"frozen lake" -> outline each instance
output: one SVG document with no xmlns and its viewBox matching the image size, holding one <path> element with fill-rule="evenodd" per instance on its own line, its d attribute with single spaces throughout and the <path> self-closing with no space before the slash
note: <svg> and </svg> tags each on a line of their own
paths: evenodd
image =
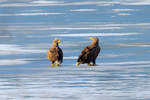
<svg viewBox="0 0 150 100">
<path fill-rule="evenodd" d="M 29 0 L 1 0 L 0 3 L 0 99 L 3 100 L 78 100 L 97 100 L 101 99 L 104 100 L 148 100 L 150 97 L 150 43 L 150 15 L 149 11 L 150 7 L 150 0 L 83 0 L 79 1 L 73 0 Z M 90 43 L 89 37 L 93 36 L 97 36 L 100 40 L 101 52 L 97 59 L 98 66 L 90 67 L 86 65 L 82 65 L 78 67 L 75 66 L 76 60 L 82 49 Z M 52 44 L 52 40 L 57 38 L 62 41 L 60 45 L 64 53 L 64 62 L 60 68 L 51 68 L 46 56 L 46 52 Z"/>
</svg>

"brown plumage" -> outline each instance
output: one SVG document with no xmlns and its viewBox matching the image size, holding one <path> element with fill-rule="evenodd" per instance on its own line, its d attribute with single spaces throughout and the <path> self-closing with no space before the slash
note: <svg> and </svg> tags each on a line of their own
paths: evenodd
<svg viewBox="0 0 150 100">
<path fill-rule="evenodd" d="M 58 44 L 61 42 L 60 40 L 56 39 L 54 40 L 53 41 L 52 47 L 47 51 L 48 60 L 49 59 L 50 60 L 52 64 L 51 65 L 52 67 L 56 66 L 54 64 L 55 62 L 57 67 L 58 66 L 60 66 L 60 65 L 63 61 L 63 52 L 61 48 L 60 48 Z"/>
<path fill-rule="evenodd" d="M 98 55 L 99 54 L 101 49 L 99 45 L 99 39 L 96 37 L 91 37 L 90 40 L 92 40 L 92 43 L 88 46 L 83 49 L 79 57 L 78 57 L 76 65 L 79 66 L 81 64 L 85 64 L 86 63 L 90 66 L 95 66 L 96 64 L 96 59 Z"/>
</svg>

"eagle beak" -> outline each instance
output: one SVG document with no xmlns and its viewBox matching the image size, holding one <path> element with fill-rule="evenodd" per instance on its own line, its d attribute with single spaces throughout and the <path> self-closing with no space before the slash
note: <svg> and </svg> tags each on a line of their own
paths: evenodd
<svg viewBox="0 0 150 100">
<path fill-rule="evenodd" d="M 76 62 L 76 66 L 79 66 L 81 64 L 78 62 Z"/>
<path fill-rule="evenodd" d="M 62 41 L 59 40 L 56 42 L 60 43 Z"/>
<path fill-rule="evenodd" d="M 88 38 L 91 40 L 93 40 L 93 37 Z"/>
</svg>

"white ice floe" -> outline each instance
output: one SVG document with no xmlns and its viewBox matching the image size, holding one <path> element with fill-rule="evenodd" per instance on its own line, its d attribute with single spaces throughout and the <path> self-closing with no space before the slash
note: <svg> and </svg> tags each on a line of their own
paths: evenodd
<svg viewBox="0 0 150 100">
<path fill-rule="evenodd" d="M 18 13 L 14 14 L 0 14 L 0 16 L 35 16 L 46 15 L 44 16 L 49 15 L 56 15 L 65 14 L 63 13 Z"/>
<path fill-rule="evenodd" d="M 26 64 L 30 62 L 23 59 L 8 59 L 4 60 L 6 59 L 1 59 L 0 62 L 0 66 L 5 65 L 17 65 Z"/>
<path fill-rule="evenodd" d="M 8 55 L 21 54 L 27 54 L 38 53 L 42 53 L 46 51 L 44 50 L 42 50 L 28 47 L 22 47 L 18 45 L 14 45 L 4 44 L 0 44 L 0 55 Z"/>
<path fill-rule="evenodd" d="M 42 4 L 55 4 L 64 3 L 61 1 L 53 1 L 41 0 L 35 0 L 37 1 L 32 1 L 29 3 Z"/>
<path fill-rule="evenodd" d="M 54 27 L 42 28 L 38 29 L 41 30 L 105 30 L 118 29 L 122 29 L 119 27 L 102 27 L 104 26 L 99 27 L 95 27 L 83 26 L 78 27 L 80 26 L 77 27 L 75 26 L 61 27 L 57 26 L 59 27 Z"/>
<path fill-rule="evenodd" d="M 125 12 L 136 11 L 135 9 L 112 9 L 112 11 L 117 12 Z"/>
<path fill-rule="evenodd" d="M 8 3 L 10 2 L 3 4 L 1 4 L 0 7 L 25 7 L 32 6 L 30 7 L 34 6 L 32 7 L 37 6 L 35 7 L 42 6 L 80 6 L 78 5 L 82 6 L 87 5 L 104 6 L 110 6 L 118 4 L 119 5 L 128 5 L 137 6 L 150 5 L 150 0 L 130 0 L 132 1 L 126 0 L 119 0 L 103 1 L 105 0 L 99 1 L 96 0 L 92 1 L 77 1 L 71 2 L 65 1 L 61 2 L 63 1 L 49 1 L 45 0 L 31 1 L 30 0 L 23 3 L 17 2 L 11 3 L 13 2 Z M 1 2 L 6 1 L 4 0 Z"/>
<path fill-rule="evenodd" d="M 77 59 L 79 57 L 77 56 L 72 56 L 68 57 L 63 57 L 63 59 L 69 60 L 69 59 L 73 60 L 71 59 Z"/>
<path fill-rule="evenodd" d="M 132 14 L 126 13 L 118 13 L 119 16 L 127 16 Z"/>
<path fill-rule="evenodd" d="M 55 34 L 50 36 L 64 37 L 83 37 L 96 36 L 123 36 L 136 35 L 140 33 L 94 33 L 88 34 L 84 34 L 80 33 L 82 34 Z"/>
<path fill-rule="evenodd" d="M 93 22 L 95 23 L 89 22 L 85 22 L 87 23 L 73 23 L 70 25 L 59 25 L 53 26 L 48 24 L 40 23 L 12 23 L 14 24 L 10 23 L 0 23 L 1 24 L 2 24 L 0 28 L 0 30 L 4 30 L 6 28 L 5 24 L 6 26 L 7 24 L 7 31 L 18 31 L 18 30 L 22 31 L 26 31 L 31 30 L 29 31 L 34 31 L 41 30 L 39 31 L 48 30 L 118 30 L 132 28 L 145 29 L 149 29 L 150 23 L 112 23 L 114 22 L 107 23 Z"/>
<path fill-rule="evenodd" d="M 36 13 L 34 12 L 39 13 L 47 11 L 45 10 L 39 9 L 37 10 L 22 10 L 22 12 L 26 13 L 24 12 L 28 12 L 29 14 L 29 12 Z"/>
<path fill-rule="evenodd" d="M 124 43 L 120 44 L 122 43 L 118 44 L 117 45 L 117 46 L 124 47 L 150 47 L 150 43 L 130 43 L 122 44 Z"/>
<path fill-rule="evenodd" d="M 97 10 L 95 9 L 73 9 L 69 11 L 78 12 L 92 12 Z"/>
<path fill-rule="evenodd" d="M 103 65 L 108 65 L 106 66 L 111 65 L 141 65 L 148 64 L 149 66 L 150 62 L 150 61 L 127 61 L 123 62 L 112 62 L 100 63 Z"/>
</svg>

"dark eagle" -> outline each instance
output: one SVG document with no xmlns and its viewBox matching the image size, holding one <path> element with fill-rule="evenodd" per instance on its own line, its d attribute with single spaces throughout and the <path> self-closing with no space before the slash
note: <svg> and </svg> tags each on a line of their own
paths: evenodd
<svg viewBox="0 0 150 100">
<path fill-rule="evenodd" d="M 48 60 L 49 59 L 50 60 L 52 64 L 51 65 L 53 68 L 55 65 L 56 63 L 56 66 L 60 66 L 60 65 L 63 61 L 63 52 L 61 48 L 60 48 L 58 44 L 61 42 L 60 40 L 56 39 L 54 40 L 53 41 L 52 47 L 47 51 Z"/>
<path fill-rule="evenodd" d="M 101 49 L 99 45 L 99 39 L 96 37 L 91 37 L 90 40 L 92 40 L 91 44 L 83 49 L 80 55 L 77 60 L 76 66 L 80 66 L 78 65 L 86 63 L 90 66 L 95 66 L 96 64 L 96 59 L 98 55 L 99 54 Z"/>
</svg>

